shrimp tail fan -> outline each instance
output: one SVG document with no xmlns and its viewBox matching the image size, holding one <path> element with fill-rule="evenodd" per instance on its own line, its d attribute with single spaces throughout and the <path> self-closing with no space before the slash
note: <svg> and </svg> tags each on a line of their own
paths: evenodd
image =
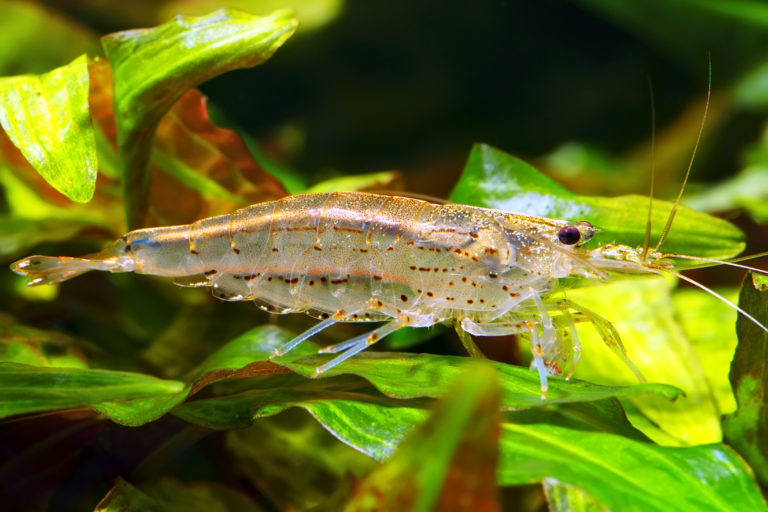
<svg viewBox="0 0 768 512">
<path fill-rule="evenodd" d="M 92 270 L 99 270 L 116 271 L 121 267 L 115 259 L 98 259 L 66 257 L 57 257 L 36 255 L 19 260 L 11 265 L 11 269 L 18 274 L 31 277 L 26 286 L 34 286 L 62 282 Z"/>
</svg>

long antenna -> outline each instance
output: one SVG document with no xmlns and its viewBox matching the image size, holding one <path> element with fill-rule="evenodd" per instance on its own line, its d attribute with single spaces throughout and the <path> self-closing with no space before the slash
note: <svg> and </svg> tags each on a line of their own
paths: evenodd
<svg viewBox="0 0 768 512">
<path fill-rule="evenodd" d="M 666 224 L 659 240 L 656 246 L 657 251 L 665 240 L 670 230 L 685 188 L 688 178 L 690 174 L 695 156 L 699 146 L 708 112 L 710 104 L 712 75 L 711 56 L 708 61 L 708 83 L 706 100 L 704 113 L 694 148 L 680 189 L 677 197 L 671 210 Z"/>
<path fill-rule="evenodd" d="M 652 211 L 654 191 L 655 175 L 655 129 L 656 125 L 655 116 L 655 105 L 653 89 L 653 84 L 649 75 L 647 81 L 649 96 L 651 115 L 651 165 L 650 180 L 649 201 L 648 214 L 645 234 L 643 244 L 643 250 L 641 260 L 645 260 L 649 249 L 652 226 Z"/>
<path fill-rule="evenodd" d="M 754 323 L 757 326 L 764 331 L 768 333 L 768 328 L 755 318 L 737 305 L 715 292 L 711 289 L 700 283 L 678 272 L 668 269 L 663 270 L 696 286 L 713 296 L 722 302 L 729 305 L 738 312 Z"/>
</svg>

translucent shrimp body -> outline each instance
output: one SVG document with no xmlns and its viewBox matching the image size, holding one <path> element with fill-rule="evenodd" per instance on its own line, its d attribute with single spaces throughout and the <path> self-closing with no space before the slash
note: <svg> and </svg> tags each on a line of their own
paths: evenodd
<svg viewBox="0 0 768 512">
<path fill-rule="evenodd" d="M 151 274 L 172 277 L 178 285 L 211 287 L 214 295 L 222 300 L 253 300 L 272 313 L 305 312 L 323 321 L 275 353 L 279 356 L 335 322 L 387 321 L 373 332 L 323 350 L 341 354 L 316 370 L 320 374 L 403 326 L 425 327 L 443 322 L 453 322 L 470 352 L 476 350 L 468 333 L 476 335 L 522 334 L 531 338 L 535 369 L 539 372 L 543 393 L 547 387 L 547 374 L 571 370 L 579 351 L 574 322 L 590 320 L 606 342 L 636 372 L 610 322 L 565 300 L 553 300 L 550 295 L 562 277 L 605 278 L 610 271 L 653 272 L 669 265 L 653 250 L 643 258 L 639 249 L 614 244 L 588 251 L 579 246 L 595 232 L 589 223 L 570 224 L 564 221 L 460 205 L 438 205 L 415 199 L 362 193 L 303 194 L 240 209 L 231 214 L 204 219 L 192 224 L 131 231 L 98 254 L 80 258 L 33 256 L 12 264 L 15 272 L 31 276 L 30 285 L 59 282 L 90 270 Z"/>
</svg>

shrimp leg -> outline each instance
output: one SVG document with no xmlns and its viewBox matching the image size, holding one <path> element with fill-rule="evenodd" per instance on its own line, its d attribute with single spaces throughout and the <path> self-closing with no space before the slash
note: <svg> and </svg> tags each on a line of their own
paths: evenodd
<svg viewBox="0 0 768 512">
<path fill-rule="evenodd" d="M 564 310 L 557 316 L 553 318 L 557 331 L 564 333 L 558 339 L 563 347 L 567 347 L 568 353 L 562 360 L 562 369 L 564 373 L 567 368 L 565 376 L 566 381 L 570 379 L 581 357 L 582 347 L 575 325 L 574 315 L 568 310 Z M 566 333 L 570 335 L 570 347 L 564 340 Z M 589 321 L 585 317 L 583 321 Z"/>
<path fill-rule="evenodd" d="M 546 332 L 540 336 L 538 331 L 537 322 L 532 320 L 514 320 L 506 322 L 497 322 L 477 323 L 465 318 L 460 325 L 461 329 L 467 333 L 482 336 L 503 336 L 515 334 L 526 333 L 530 335 L 531 341 L 531 349 L 533 357 L 532 367 L 538 371 L 541 383 L 542 399 L 544 399 L 548 388 L 548 374 L 547 365 L 544 359 L 544 353 L 542 349 L 541 338 L 547 338 L 553 335 Z M 549 329 L 556 333 L 554 326 L 550 326 Z"/>
<path fill-rule="evenodd" d="M 576 310 L 577 314 L 586 317 L 586 321 L 590 322 L 594 327 L 603 341 L 626 365 L 640 382 L 647 382 L 639 369 L 629 357 L 618 333 L 613 325 L 607 320 L 594 312 L 579 305 L 567 299 L 562 299 L 555 302 L 555 307 L 568 314 L 568 310 Z"/>
<path fill-rule="evenodd" d="M 293 349 L 304 341 L 334 324 L 338 322 L 333 317 L 329 317 L 313 326 L 294 338 L 294 339 L 274 350 L 272 354 L 269 357 L 270 359 L 281 356 L 285 354 Z"/>
<path fill-rule="evenodd" d="M 403 323 L 398 320 L 393 320 L 370 332 L 356 337 L 340 344 L 342 347 L 336 350 L 336 346 L 327 347 L 326 352 L 334 352 L 345 350 L 344 352 L 330 361 L 315 369 L 313 377 L 317 377 L 320 374 L 334 367 L 362 351 L 369 346 L 375 343 L 387 335 L 403 327 Z"/>
<path fill-rule="evenodd" d="M 458 335 L 461 342 L 463 346 L 467 352 L 470 356 L 483 359 L 488 359 L 482 352 L 476 344 L 472 338 L 470 333 L 462 328 L 460 323 L 456 321 L 455 326 L 455 330 Z"/>
</svg>

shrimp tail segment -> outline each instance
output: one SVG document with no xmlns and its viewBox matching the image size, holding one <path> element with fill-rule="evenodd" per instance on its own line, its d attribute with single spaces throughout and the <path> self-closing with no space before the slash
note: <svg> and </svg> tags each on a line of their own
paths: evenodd
<svg viewBox="0 0 768 512">
<path fill-rule="evenodd" d="M 58 283 L 72 278 L 92 270 L 120 272 L 133 270 L 134 262 L 128 258 L 114 258 L 100 259 L 42 256 L 36 255 L 19 260 L 11 265 L 11 269 L 18 274 L 31 277 L 26 286 Z"/>
</svg>

